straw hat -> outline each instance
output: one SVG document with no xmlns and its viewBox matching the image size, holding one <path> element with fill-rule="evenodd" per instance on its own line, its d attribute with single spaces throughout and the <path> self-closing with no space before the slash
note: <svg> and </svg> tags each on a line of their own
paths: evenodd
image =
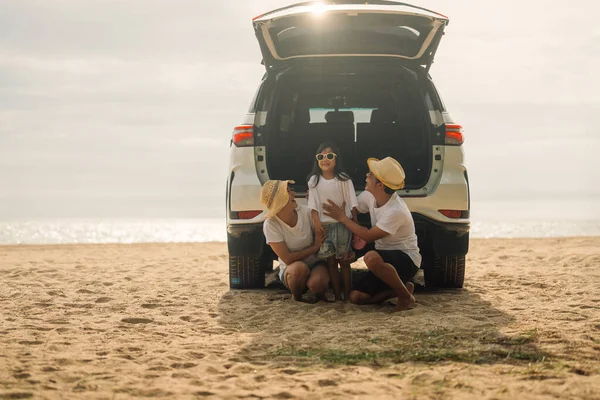
<svg viewBox="0 0 600 400">
<path fill-rule="evenodd" d="M 404 187 L 405 173 L 402 167 L 398 161 L 391 157 L 387 157 L 379 161 L 377 158 L 369 158 L 367 162 L 369 169 L 375 176 L 379 180 L 386 186 L 394 190 L 402 189 Z"/>
<path fill-rule="evenodd" d="M 292 180 L 268 180 L 263 186 L 261 192 L 261 202 L 267 207 L 268 211 L 266 218 L 272 217 L 279 213 L 288 202 L 289 198 L 287 191 L 288 187 L 288 183 L 296 183 Z"/>
</svg>

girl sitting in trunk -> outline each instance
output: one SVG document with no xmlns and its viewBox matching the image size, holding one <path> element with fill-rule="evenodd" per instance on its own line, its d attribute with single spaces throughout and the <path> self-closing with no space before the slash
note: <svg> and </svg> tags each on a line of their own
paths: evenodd
<svg viewBox="0 0 600 400">
<path fill-rule="evenodd" d="M 327 235 L 319 250 L 318 257 L 327 261 L 329 271 L 336 301 L 341 299 L 341 290 L 343 285 L 344 300 L 347 301 L 351 287 L 351 269 L 349 260 L 351 259 L 351 244 L 352 234 L 344 225 L 323 213 L 322 204 L 331 200 L 339 206 L 346 205 L 346 215 L 356 222 L 357 208 L 358 204 L 353 183 L 348 173 L 344 170 L 339 149 L 334 144 L 326 142 L 319 145 L 316 151 L 316 158 L 312 171 L 307 177 L 308 185 L 308 205 L 311 210 L 315 228 L 315 231 Z M 341 268 L 341 279 L 338 267 L 338 262 Z"/>
</svg>

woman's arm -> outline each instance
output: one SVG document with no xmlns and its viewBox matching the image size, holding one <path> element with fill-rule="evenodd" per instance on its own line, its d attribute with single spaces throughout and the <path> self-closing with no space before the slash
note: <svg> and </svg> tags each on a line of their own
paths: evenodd
<svg viewBox="0 0 600 400">
<path fill-rule="evenodd" d="M 269 243 L 269 244 L 273 250 L 282 261 L 287 265 L 289 265 L 294 262 L 303 260 L 311 255 L 316 253 L 319 249 L 324 239 L 324 235 L 322 233 L 316 232 L 314 241 L 312 245 L 302 250 L 291 252 L 285 243 L 286 242 Z"/>
<path fill-rule="evenodd" d="M 314 210 L 311 210 L 311 216 L 313 220 L 313 221 L 315 232 L 320 232 L 325 235 L 325 229 L 324 229 L 320 220 L 318 211 Z"/>
</svg>

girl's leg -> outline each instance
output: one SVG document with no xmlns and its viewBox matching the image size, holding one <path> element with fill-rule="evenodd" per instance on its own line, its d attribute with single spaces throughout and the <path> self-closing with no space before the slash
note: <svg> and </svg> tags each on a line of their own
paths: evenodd
<svg viewBox="0 0 600 400">
<path fill-rule="evenodd" d="M 333 289 L 336 301 L 341 300 L 341 281 L 339 272 L 338 267 L 338 261 L 334 255 L 327 258 L 327 263 Z"/>
<path fill-rule="evenodd" d="M 341 272 L 341 277 L 343 286 L 344 300 L 347 303 L 350 299 L 350 293 L 352 285 L 351 280 L 352 282 L 351 262 L 353 262 L 355 254 L 352 250 L 351 244 L 352 238 L 352 234 L 343 224 L 339 223 L 337 224 L 336 237 L 336 254 L 340 256 L 339 261 Z"/>
<path fill-rule="evenodd" d="M 340 260 L 341 279 L 343 288 L 344 297 L 344 301 L 349 301 L 349 297 L 351 288 L 351 267 L 349 262 Z"/>
</svg>

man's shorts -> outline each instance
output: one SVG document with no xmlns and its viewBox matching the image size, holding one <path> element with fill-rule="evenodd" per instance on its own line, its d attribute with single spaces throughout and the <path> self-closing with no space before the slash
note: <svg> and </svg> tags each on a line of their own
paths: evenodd
<svg viewBox="0 0 600 400">
<path fill-rule="evenodd" d="M 308 267 L 310 272 L 311 271 L 319 264 L 323 265 L 323 261 L 319 259 L 316 255 L 315 256 L 314 254 L 301 261 L 303 261 Z M 284 273 L 288 266 L 285 263 L 281 262 L 279 264 L 279 278 L 285 287 L 289 289 L 284 279 Z"/>
<path fill-rule="evenodd" d="M 342 258 L 347 252 L 351 251 L 351 239 L 352 235 L 350 231 L 345 227 L 343 223 L 337 222 L 335 223 L 328 223 L 323 225 L 327 235 L 319 250 L 318 255 L 320 259 L 324 260 L 334 255 L 338 259 Z"/>
<path fill-rule="evenodd" d="M 405 283 L 412 280 L 419 268 L 418 268 L 407 254 L 400 250 L 375 250 L 382 258 L 384 262 L 391 264 L 398 274 L 401 280 Z M 370 295 L 374 295 L 386 291 L 391 290 L 391 288 L 376 276 L 372 271 L 368 271 L 364 276 L 364 277 L 354 284 L 353 289 Z"/>
</svg>

